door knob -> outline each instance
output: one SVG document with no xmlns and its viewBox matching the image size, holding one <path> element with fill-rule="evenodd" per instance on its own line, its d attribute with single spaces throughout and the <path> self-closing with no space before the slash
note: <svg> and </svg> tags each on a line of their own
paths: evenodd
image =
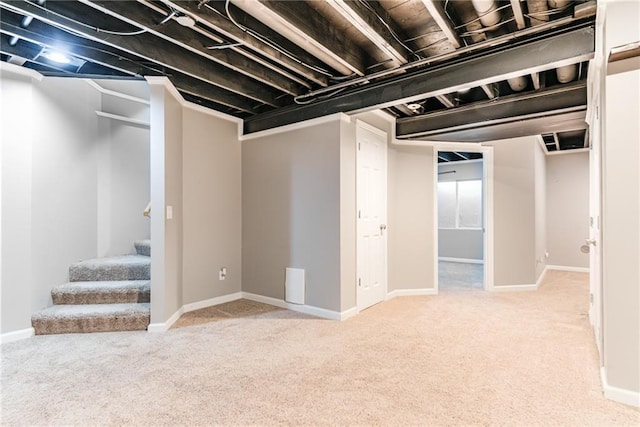
<svg viewBox="0 0 640 427">
<path fill-rule="evenodd" d="M 596 246 L 596 240 L 594 239 L 586 239 L 586 244 L 589 245 Z"/>
<path fill-rule="evenodd" d="M 381 232 L 382 232 L 387 229 L 387 228 L 386 224 L 381 224 L 380 227 Z"/>
</svg>

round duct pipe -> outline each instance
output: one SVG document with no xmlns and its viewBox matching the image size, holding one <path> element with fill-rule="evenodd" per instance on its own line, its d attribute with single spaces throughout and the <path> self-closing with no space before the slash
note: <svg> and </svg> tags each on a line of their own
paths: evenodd
<svg viewBox="0 0 640 427">
<path fill-rule="evenodd" d="M 572 0 L 548 0 L 548 3 L 549 7 L 553 9 L 562 8 L 568 5 L 571 1 Z"/>
<path fill-rule="evenodd" d="M 517 76 L 519 77 L 512 78 L 507 80 L 508 83 L 511 89 L 516 92 L 520 92 L 526 88 L 528 83 L 526 78 L 523 76 Z"/>
<path fill-rule="evenodd" d="M 486 27 L 490 27 L 495 25 L 500 22 L 500 12 L 496 10 L 497 6 L 495 0 L 472 0 L 473 5 L 480 18 L 480 22 Z"/>
<path fill-rule="evenodd" d="M 557 78 L 560 83 L 567 83 L 572 81 L 576 78 L 577 74 L 577 64 L 566 65 L 568 66 L 557 67 L 556 72 Z"/>
</svg>

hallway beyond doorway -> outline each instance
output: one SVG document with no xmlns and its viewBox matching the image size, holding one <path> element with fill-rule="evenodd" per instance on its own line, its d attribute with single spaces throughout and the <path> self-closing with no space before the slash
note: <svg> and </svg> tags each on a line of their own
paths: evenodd
<svg viewBox="0 0 640 427">
<path fill-rule="evenodd" d="M 483 290 L 484 264 L 465 263 L 445 261 L 439 261 L 438 266 L 439 292 Z"/>
</svg>

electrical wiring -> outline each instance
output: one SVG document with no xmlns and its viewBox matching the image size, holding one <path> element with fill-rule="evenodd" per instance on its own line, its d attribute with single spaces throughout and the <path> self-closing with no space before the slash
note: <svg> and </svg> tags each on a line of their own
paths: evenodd
<svg viewBox="0 0 640 427">
<path fill-rule="evenodd" d="M 465 37 L 484 33 L 488 31 L 493 31 L 497 28 L 503 25 L 513 21 L 516 19 L 514 18 L 510 18 L 508 19 L 500 22 L 490 27 L 485 27 L 475 30 L 471 30 L 460 34 L 460 37 Z"/>
<path fill-rule="evenodd" d="M 288 51 L 257 32 L 238 23 L 234 18 L 230 12 L 230 7 L 229 9 L 230 0 L 225 0 L 225 11 L 227 15 L 225 18 L 229 19 L 234 25 L 243 31 L 251 35 L 262 42 L 277 50 L 297 63 L 307 68 L 331 78 L 336 77 L 327 70 L 317 66 L 310 64 L 304 62 Z M 204 6 L 223 16 L 224 16 L 214 8 L 205 3 Z"/>
<path fill-rule="evenodd" d="M 377 11 L 373 8 L 365 1 L 359 0 L 359 2 L 375 15 L 380 22 L 386 27 L 394 39 L 404 48 L 413 55 L 419 59 L 423 58 L 417 55 L 415 51 L 406 45 L 399 37 L 387 22 L 379 15 Z"/>
<path fill-rule="evenodd" d="M 429 48 L 444 41 L 450 40 L 446 37 L 443 38 L 439 39 L 417 50 L 416 52 L 421 52 L 428 49 Z"/>
<path fill-rule="evenodd" d="M 143 29 L 131 32 L 125 32 L 113 31 L 99 28 L 66 16 L 60 13 L 53 11 L 48 8 L 37 3 L 32 3 L 31 5 L 44 11 L 49 14 L 56 15 L 54 16 L 60 17 L 66 20 L 94 31 L 112 35 L 125 36 L 133 36 L 142 34 L 148 31 Z"/>
<path fill-rule="evenodd" d="M 204 47 L 208 50 L 219 50 L 224 49 L 241 46 L 243 45 L 243 44 L 239 42 L 237 43 L 226 43 L 218 45 Z"/>
<path fill-rule="evenodd" d="M 497 12 L 503 9 L 507 8 L 511 8 L 511 4 L 507 4 L 492 10 L 486 12 L 481 15 L 479 15 L 479 17 L 454 27 L 455 30 L 465 27 L 470 24 L 480 21 L 481 18 L 492 13 Z"/>
</svg>

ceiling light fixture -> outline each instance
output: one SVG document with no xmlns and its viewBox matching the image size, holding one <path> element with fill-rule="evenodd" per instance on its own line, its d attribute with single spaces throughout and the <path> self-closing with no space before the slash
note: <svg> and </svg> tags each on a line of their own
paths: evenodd
<svg viewBox="0 0 640 427">
<path fill-rule="evenodd" d="M 71 60 L 68 56 L 60 52 L 54 51 L 48 51 L 41 55 L 48 59 L 54 62 L 62 64 L 68 64 L 72 61 Z"/>
<path fill-rule="evenodd" d="M 407 108 L 408 108 L 414 111 L 419 110 L 422 106 L 421 104 L 417 103 L 409 103 L 411 104 L 407 104 Z"/>
</svg>

